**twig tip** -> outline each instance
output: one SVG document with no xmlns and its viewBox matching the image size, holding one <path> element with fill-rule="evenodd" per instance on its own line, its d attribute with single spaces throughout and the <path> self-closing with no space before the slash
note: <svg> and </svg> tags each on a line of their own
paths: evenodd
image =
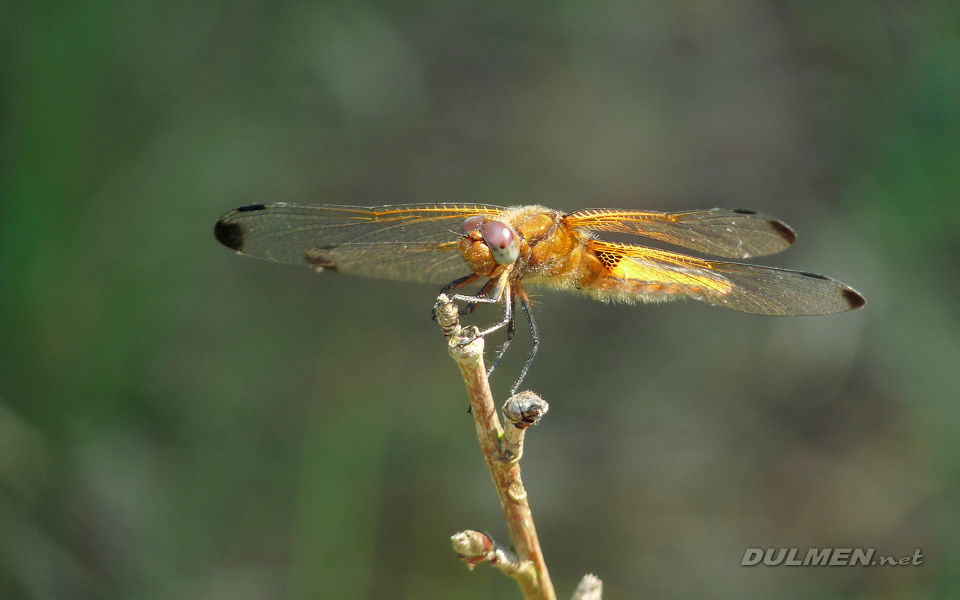
<svg viewBox="0 0 960 600">
<path fill-rule="evenodd" d="M 537 424 L 542 417 L 549 411 L 549 404 L 533 391 L 524 391 L 511 396 L 503 406 L 503 412 L 506 419 L 516 427 L 520 429 L 524 429 L 531 425 Z"/>
<path fill-rule="evenodd" d="M 581 580 L 577 587 L 571 600 L 601 600 L 602 596 L 602 582 L 599 578 L 592 574 L 586 574 Z"/>
</svg>

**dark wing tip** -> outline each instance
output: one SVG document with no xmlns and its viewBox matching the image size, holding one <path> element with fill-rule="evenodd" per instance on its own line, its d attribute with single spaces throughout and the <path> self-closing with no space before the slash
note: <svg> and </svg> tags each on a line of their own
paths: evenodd
<svg viewBox="0 0 960 600">
<path fill-rule="evenodd" d="M 770 218 L 768 222 L 773 230 L 780 236 L 787 245 L 791 245 L 797 240 L 797 234 L 793 229 L 783 222 L 773 218 Z"/>
<path fill-rule="evenodd" d="M 766 219 L 767 223 L 772 231 L 781 238 L 782 241 L 788 246 L 793 244 L 797 238 L 796 232 L 789 226 L 783 222 L 775 218 L 760 213 L 754 210 L 742 208 L 729 209 L 734 213 L 761 217 Z"/>
<path fill-rule="evenodd" d="M 863 307 L 867 302 L 864 297 L 854 290 L 850 288 L 844 288 L 841 293 L 845 301 L 846 301 L 848 310 L 852 310 Z"/>
<path fill-rule="evenodd" d="M 239 223 L 231 219 L 237 213 L 255 212 L 263 210 L 267 207 L 264 203 L 246 205 L 239 207 L 228 213 L 219 219 L 215 226 L 214 233 L 217 240 L 225 246 L 239 252 L 242 251 L 246 234 L 246 229 Z"/>
<path fill-rule="evenodd" d="M 214 234 L 217 240 L 223 245 L 236 251 L 241 251 L 244 242 L 245 232 L 243 228 L 239 223 L 227 221 L 225 216 L 217 222 L 214 229 Z"/>
</svg>

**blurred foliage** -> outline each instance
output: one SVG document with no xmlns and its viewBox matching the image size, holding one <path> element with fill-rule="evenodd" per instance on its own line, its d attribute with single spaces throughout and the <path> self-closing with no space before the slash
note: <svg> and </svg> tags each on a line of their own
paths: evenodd
<svg viewBox="0 0 960 600">
<path fill-rule="evenodd" d="M 801 234 L 797 246 L 765 263 L 827 273 L 858 288 L 869 300 L 861 312 L 814 319 L 762 319 L 693 304 L 623 307 L 546 293 L 535 300 L 544 345 L 526 383 L 553 404 L 548 418 L 529 436 L 523 469 L 546 556 L 560 595 L 568 596 L 583 572 L 598 573 L 610 598 L 948 598 L 960 593 L 960 323 L 956 306 L 960 287 L 960 6 L 955 2 L 535 2 L 88 2 L 6 2 L 0 11 L 0 598 L 518 598 L 514 584 L 490 568 L 468 573 L 450 552 L 447 537 L 469 526 L 504 537 L 496 501 L 476 445 L 461 383 L 428 312 L 437 289 L 308 272 L 236 257 L 213 241 L 216 217 L 239 204 L 276 200 L 367 205 L 406 202 L 538 203 L 561 209 L 611 205 L 659 210 L 740 205 L 780 216 Z M 925 554 L 921 568 L 740 568 L 747 547 L 876 547 L 882 555 Z M 526 351 L 521 346 L 493 377 L 503 395 Z"/>
</svg>

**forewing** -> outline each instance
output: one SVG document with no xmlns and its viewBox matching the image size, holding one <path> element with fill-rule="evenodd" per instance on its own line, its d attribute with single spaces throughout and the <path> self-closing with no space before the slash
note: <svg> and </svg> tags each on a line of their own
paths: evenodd
<svg viewBox="0 0 960 600">
<path fill-rule="evenodd" d="M 488 216 L 499 215 L 501 208 L 489 205 L 467 204 L 404 205 L 373 207 L 311 205 L 275 203 L 241 207 L 226 214 L 216 224 L 215 235 L 221 243 L 243 254 L 285 263 L 305 265 L 363 276 L 428 283 L 445 284 L 470 271 L 457 250 L 459 238 L 457 231 L 465 217 L 478 214 Z"/>
<path fill-rule="evenodd" d="M 796 234 L 789 226 L 775 218 L 746 209 L 717 209 L 665 213 L 660 212 L 611 209 L 586 209 L 565 216 L 568 225 L 583 229 L 631 234 L 655 239 L 706 254 L 727 258 L 743 258 L 773 254 L 788 248 L 796 239 Z"/>
<path fill-rule="evenodd" d="M 632 293 L 644 300 L 653 300 L 689 297 L 718 306 L 753 314 L 787 316 L 832 314 L 862 307 L 865 303 L 863 297 L 849 286 L 823 276 L 811 273 L 738 263 L 705 260 L 665 251 L 637 246 L 594 241 L 592 247 L 614 280 L 620 280 L 620 285 L 600 282 L 601 289 L 594 292 L 602 299 L 606 293 L 616 299 L 629 300 Z"/>
</svg>

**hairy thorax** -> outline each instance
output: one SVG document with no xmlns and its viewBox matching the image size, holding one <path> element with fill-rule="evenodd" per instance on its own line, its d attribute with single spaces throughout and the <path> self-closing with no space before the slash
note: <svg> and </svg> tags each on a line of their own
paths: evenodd
<svg viewBox="0 0 960 600">
<path fill-rule="evenodd" d="M 591 237 L 589 233 L 571 228 L 565 222 L 562 213 L 539 206 L 506 209 L 497 219 L 510 226 L 517 234 L 520 246 L 520 253 L 509 277 L 513 280 L 521 280 L 525 283 L 545 285 L 556 288 L 581 288 L 591 286 L 601 274 L 603 266 L 595 256 L 587 251 L 587 245 Z M 490 278 L 499 276 L 508 266 L 496 264 L 485 244 L 464 237 L 460 243 L 461 254 L 474 272 L 479 275 Z"/>
</svg>

